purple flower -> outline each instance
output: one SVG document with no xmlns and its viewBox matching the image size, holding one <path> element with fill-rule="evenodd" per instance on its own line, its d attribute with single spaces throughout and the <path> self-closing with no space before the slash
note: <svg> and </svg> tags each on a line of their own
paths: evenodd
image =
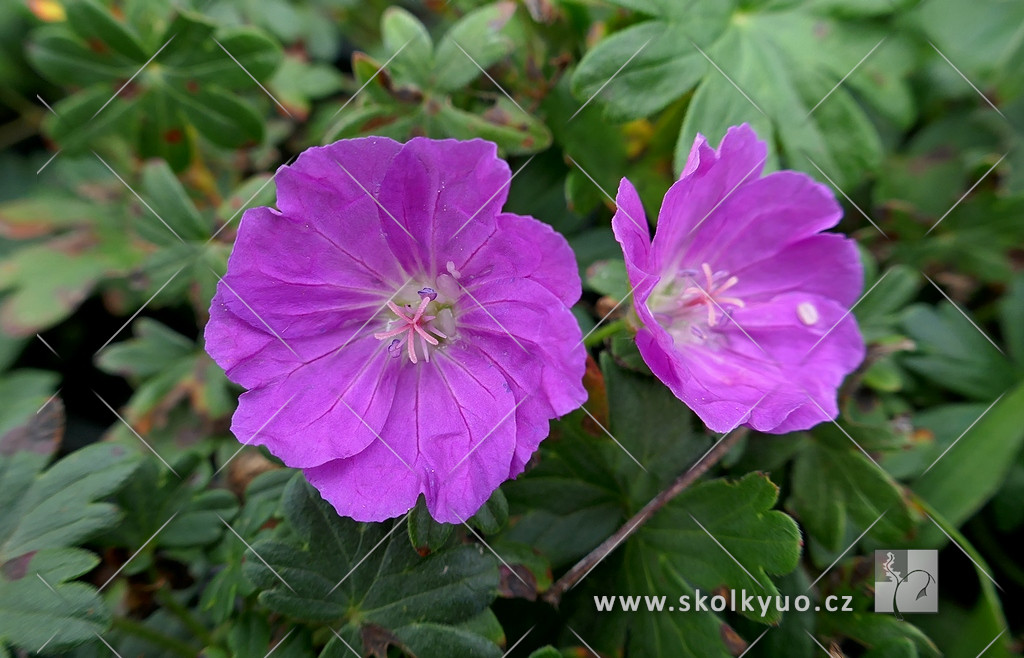
<svg viewBox="0 0 1024 658">
<path fill-rule="evenodd" d="M 511 173 L 491 142 L 415 139 L 404 145 L 386 138 L 365 138 L 309 149 L 277 173 L 278 209 L 254 208 L 245 212 L 226 274 L 213 298 L 206 335 L 207 350 L 233 380 L 249 390 L 241 396 L 231 429 L 241 442 L 265 446 L 290 466 L 300 468 L 339 513 L 362 521 L 376 521 L 406 513 L 423 493 L 432 516 L 439 521 L 458 522 L 471 516 L 503 481 L 519 474 L 548 431 L 548 420 L 577 408 L 587 397 L 581 383 L 586 360 L 580 330 L 569 308 L 582 294 L 574 256 L 565 239 L 534 218 L 502 213 Z"/>
<path fill-rule="evenodd" d="M 634 187 L 624 178 L 619 188 L 613 229 L 623 249 L 640 326 L 635 341 L 649 368 L 714 431 L 725 432 L 743 423 L 759 431 L 780 433 L 804 429 L 837 416 L 837 390 L 844 377 L 863 360 L 865 347 L 850 309 L 862 289 L 862 270 L 855 243 L 841 235 L 820 232 L 836 225 L 843 214 L 829 189 L 803 174 L 786 170 L 761 177 L 767 149 L 748 125 L 730 128 L 717 151 L 701 135 L 696 139 L 681 177 L 667 192 L 658 219 L 656 235 L 651 242 L 643 208 Z"/>
</svg>

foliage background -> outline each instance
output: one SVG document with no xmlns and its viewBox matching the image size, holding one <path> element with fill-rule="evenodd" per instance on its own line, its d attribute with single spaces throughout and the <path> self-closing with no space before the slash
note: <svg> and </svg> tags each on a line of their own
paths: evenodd
<svg viewBox="0 0 1024 658">
<path fill-rule="evenodd" d="M 816 656 L 1005 656 L 1021 651 L 1024 519 L 1024 148 L 1024 3 L 1014 0 L 548 0 L 391 3 L 375 0 L 25 0 L 0 4 L 0 510 L 0 655 L 280 656 L 725 656 Z M 508 484 L 466 526 L 438 526 L 419 509 L 395 523 L 359 524 L 337 518 L 309 486 L 266 454 L 240 446 L 227 429 L 238 391 L 202 351 L 201 332 L 243 208 L 274 202 L 272 172 L 310 145 L 363 134 L 492 139 L 516 171 L 508 208 L 549 221 L 575 248 L 587 290 L 575 311 L 592 349 L 587 407 L 556 423 L 530 472 Z M 728 126 L 747 121 L 771 143 L 770 167 L 800 169 L 835 188 L 847 211 L 842 227 L 863 245 L 867 293 L 854 311 L 870 344 L 868 362 L 846 383 L 840 420 L 793 436 L 748 436 L 711 472 L 603 561 L 555 610 L 540 598 L 555 580 L 717 441 L 648 373 L 618 322 L 629 289 L 609 224 L 617 180 L 628 174 L 652 217 L 698 130 L 716 144 Z M 854 596 L 856 613 L 773 611 L 768 620 L 729 614 L 595 613 L 593 595 L 680 595 L 697 588 Z M 870 613 L 874 548 L 941 548 L 940 614 L 897 618 Z"/>
</svg>

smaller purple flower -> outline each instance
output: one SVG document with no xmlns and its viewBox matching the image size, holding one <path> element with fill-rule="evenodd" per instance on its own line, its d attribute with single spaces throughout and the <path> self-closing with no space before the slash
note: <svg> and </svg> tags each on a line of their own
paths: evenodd
<svg viewBox="0 0 1024 658">
<path fill-rule="evenodd" d="M 511 173 L 491 142 L 415 139 L 404 145 L 386 138 L 364 138 L 309 149 L 277 173 L 277 209 L 257 208 L 245 212 L 227 270 L 212 301 L 206 335 L 207 351 L 244 388 L 231 428 L 242 443 L 265 446 L 290 466 L 298 468 L 340 514 L 362 521 L 379 521 L 411 510 L 421 494 L 435 520 L 457 523 L 473 515 L 502 482 L 519 474 L 548 432 L 549 420 L 577 408 L 587 397 L 581 382 L 586 358 L 579 327 L 569 309 L 582 293 L 576 262 L 566 240 L 537 219 L 503 212 Z"/>
<path fill-rule="evenodd" d="M 862 288 L 862 269 L 855 243 L 841 235 L 821 232 L 836 225 L 843 214 L 830 189 L 801 173 L 786 170 L 761 176 L 767 148 L 747 124 L 729 129 L 718 150 L 712 149 L 702 135 L 696 139 L 681 177 L 667 192 L 659 214 L 656 235 L 651 241 L 643 207 L 634 186 L 624 178 L 619 186 L 613 229 L 624 253 L 640 327 L 635 338 L 649 368 L 714 431 L 725 432 L 744 424 L 762 432 L 781 433 L 804 429 L 838 416 L 837 390 L 844 378 L 864 359 L 865 345 L 850 310 Z"/>
</svg>

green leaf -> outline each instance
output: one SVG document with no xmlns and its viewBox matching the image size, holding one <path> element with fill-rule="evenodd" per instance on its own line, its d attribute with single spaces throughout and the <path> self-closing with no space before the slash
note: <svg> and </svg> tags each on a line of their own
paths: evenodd
<svg viewBox="0 0 1024 658">
<path fill-rule="evenodd" d="M 124 447 L 111 444 L 95 444 L 74 452 L 39 474 L 42 463 L 40 456 L 20 453 L 8 458 L 0 455 L 0 501 L 7 512 L 0 521 L 0 564 L 33 551 L 70 546 L 111 525 L 119 516 L 113 504 L 92 502 L 116 490 L 138 466 Z"/>
<path fill-rule="evenodd" d="M 134 470 L 137 464 L 123 447 L 109 444 L 95 444 L 73 453 L 42 472 L 45 457 L 31 453 L 19 453 L 9 457 L 0 454 L 0 503 L 6 511 L 0 519 L 0 640 L 33 652 L 46 643 L 54 650 L 91 639 L 109 624 L 110 613 L 94 588 L 85 584 L 64 582 L 93 568 L 99 561 L 90 553 L 69 547 L 114 524 L 119 516 L 115 506 L 94 501 L 116 490 Z"/>
<path fill-rule="evenodd" d="M 142 172 L 142 185 L 144 196 L 154 208 L 159 208 L 161 218 L 184 240 L 204 240 L 210 235 L 210 228 L 167 163 L 163 161 L 154 161 L 146 164 Z"/>
<path fill-rule="evenodd" d="M 429 34 L 423 24 L 410 12 L 400 7 L 391 6 L 383 13 L 381 25 L 383 45 L 388 52 L 392 53 L 393 60 L 389 67 L 395 77 L 412 82 L 421 87 L 427 86 L 433 65 L 433 45 Z"/>
<path fill-rule="evenodd" d="M 417 505 L 410 513 L 408 525 L 409 536 L 413 547 L 421 556 L 437 551 L 445 545 L 451 536 L 455 526 L 451 524 L 438 522 L 434 520 L 426 506 L 425 499 L 421 496 L 417 501 Z"/>
<path fill-rule="evenodd" d="M 193 90 L 182 89 L 175 87 L 168 87 L 169 94 L 179 105 L 184 115 L 195 127 L 198 132 L 215 144 L 228 148 L 237 148 L 250 143 L 262 143 L 264 132 L 264 124 L 260 115 L 245 102 L 238 100 L 237 96 L 212 86 L 199 85 Z"/>
<path fill-rule="evenodd" d="M 122 95 L 111 101 L 117 91 L 117 87 L 103 84 L 98 84 L 87 88 L 81 92 L 60 101 L 54 107 L 55 115 L 49 113 L 44 119 L 44 126 L 53 139 L 69 154 L 81 153 L 95 147 L 100 139 L 114 133 L 122 131 L 138 114 L 140 107 L 139 97 Z"/>
<path fill-rule="evenodd" d="M 914 482 L 913 490 L 954 525 L 958 526 L 972 516 L 998 491 L 1024 442 L 1024 386 L 1020 385 L 1000 399 L 965 432 L 931 468 Z"/>
<path fill-rule="evenodd" d="M 593 262 L 587 269 L 585 284 L 589 289 L 602 295 L 609 296 L 616 300 L 625 299 L 629 294 L 631 289 L 624 261 L 620 259 L 611 259 Z"/>
<path fill-rule="evenodd" d="M 441 135 L 462 139 L 482 138 L 494 141 L 502 152 L 511 155 L 531 153 L 548 148 L 552 141 L 552 136 L 545 124 L 531 115 L 525 113 L 505 97 L 500 97 L 493 106 L 479 114 L 458 109 L 446 101 L 438 110 L 438 114 L 433 118 L 439 127 Z"/>
<path fill-rule="evenodd" d="M 935 309 L 919 304 L 907 310 L 903 320 L 903 330 L 917 345 L 917 350 L 902 357 L 901 362 L 909 369 L 923 376 L 942 387 L 979 400 L 991 400 L 1008 390 L 1015 380 L 1015 373 L 1005 357 L 970 320 L 948 302 L 944 302 Z"/>
<path fill-rule="evenodd" d="M 1019 369 L 1024 368 L 1024 272 L 1015 276 L 1011 282 L 1008 290 L 1000 302 L 1000 325 L 1007 350 L 1017 364 Z"/>
<path fill-rule="evenodd" d="M 174 473 L 163 462 L 154 458 L 143 461 L 136 477 L 118 493 L 117 500 L 124 513 L 124 518 L 117 528 L 104 537 L 104 541 L 116 546 L 128 547 L 135 556 L 121 574 L 128 576 L 144 571 L 151 566 L 154 555 L 161 550 L 210 545 L 219 540 L 227 531 L 222 520 L 230 521 L 237 511 L 237 501 L 231 493 L 222 489 L 205 490 L 212 471 L 201 455 L 194 452 L 186 452 L 170 463 Z"/>
<path fill-rule="evenodd" d="M 752 473 L 732 483 L 722 480 L 708 481 L 684 492 L 655 515 L 624 546 L 621 584 L 614 590 L 631 593 L 670 592 L 661 615 L 624 612 L 602 616 L 601 625 L 628 624 L 626 654 L 639 656 L 724 657 L 730 655 L 723 638 L 735 634 L 717 614 L 696 611 L 697 596 L 705 596 L 705 605 L 718 588 L 745 590 L 749 594 L 775 597 L 779 592 L 767 574 L 786 574 L 798 566 L 800 552 L 800 532 L 789 516 L 773 509 L 779 490 L 762 474 Z M 772 606 L 767 617 L 762 618 L 759 611 L 742 613 L 758 623 L 777 623 L 782 614 Z M 683 612 L 679 596 L 689 596 L 690 610 Z"/>
<path fill-rule="evenodd" d="M 516 44 L 501 32 L 516 10 L 516 3 L 504 1 L 488 5 L 472 11 L 455 23 L 438 43 L 435 53 L 434 79 L 436 88 L 450 92 L 461 90 L 481 74 L 481 69 L 487 69 L 512 52 Z"/>
<path fill-rule="evenodd" d="M 138 148 L 140 156 L 146 158 L 159 158 L 166 161 L 173 171 L 183 171 L 191 162 L 194 149 L 194 138 L 183 113 L 167 88 L 161 84 L 153 88 L 139 101 L 140 109 L 138 113 Z M 163 239 L 169 237 L 162 234 Z"/>
<path fill-rule="evenodd" d="M 127 59 L 140 65 L 149 58 L 136 35 L 113 17 L 109 9 L 101 6 L 92 0 L 76 0 L 67 5 L 67 24 L 83 41 L 100 45 L 106 49 L 110 49 Z"/>
<path fill-rule="evenodd" d="M 691 32 L 687 23 L 671 23 L 659 21 L 645 21 L 616 33 L 600 42 L 586 54 L 572 75 L 572 89 L 574 96 L 582 102 L 592 99 L 604 106 L 607 118 L 613 121 L 624 121 L 650 116 L 661 110 L 694 87 L 708 71 L 709 63 L 694 49 L 680 54 L 680 44 L 690 42 Z M 727 2 L 708 7 L 712 13 L 720 13 Z M 618 76 L 609 78 L 609 72 L 613 72 L 629 61 Z"/>
<path fill-rule="evenodd" d="M 0 399 L 4 399 L 4 406 L 0 414 L 0 454 L 7 455 L 22 451 L 29 451 L 48 456 L 57 450 L 64 431 L 63 405 L 58 398 L 51 398 L 57 385 L 57 373 L 29 370 L 18 370 L 0 375 Z"/>
<path fill-rule="evenodd" d="M 906 63 L 912 53 L 903 37 L 893 37 L 891 31 L 863 21 L 837 20 L 816 3 L 766 3 L 738 8 L 732 3 L 665 2 L 650 0 L 615 0 L 618 4 L 653 16 L 599 42 L 583 59 L 573 77 L 573 90 L 581 103 L 595 97 L 611 119 L 626 120 L 652 115 L 694 90 L 676 146 L 675 170 L 682 170 L 695 136 L 701 132 L 715 145 L 729 126 L 749 122 L 769 145 L 768 170 L 777 166 L 777 143 L 789 165 L 816 174 L 816 164 L 842 187 L 855 183 L 881 161 L 881 141 L 875 128 L 840 80 L 857 90 L 868 103 L 881 96 L 878 109 L 908 125 L 914 112 L 905 77 L 911 65 Z M 869 51 L 878 59 L 869 72 L 856 70 Z"/>
<path fill-rule="evenodd" d="M 247 560 L 244 572 L 262 592 L 259 600 L 272 610 L 296 619 L 332 623 L 345 638 L 361 637 L 368 650 L 373 642 L 404 645 L 413 655 L 436 655 L 438 632 L 434 625 L 448 626 L 444 633 L 454 642 L 464 645 L 464 634 L 449 627 L 481 614 L 494 597 L 499 580 L 496 564 L 482 547 L 462 545 L 421 558 L 396 531 L 404 524 L 361 524 L 339 516 L 298 473 L 285 490 L 283 505 L 288 531 L 253 545 L 253 550 L 265 561 Z"/>
<path fill-rule="evenodd" d="M 495 490 L 491 496 L 477 512 L 467 522 L 485 535 L 495 534 L 503 528 L 508 520 L 508 502 L 500 488 Z"/>
<path fill-rule="evenodd" d="M 854 447 L 847 447 L 838 442 L 849 440 L 839 436 L 828 442 L 811 441 L 797 453 L 792 472 L 792 491 L 788 504 L 807 532 L 830 551 L 840 550 L 849 523 L 859 534 L 873 524 L 870 534 L 882 541 L 901 541 L 912 529 L 913 523 L 899 487 L 891 477 Z"/>
<path fill-rule="evenodd" d="M 151 318 L 141 318 L 132 326 L 136 338 L 117 343 L 102 351 L 97 358 L 97 366 L 105 372 L 127 376 L 145 377 L 157 374 L 169 368 L 177 361 L 191 354 L 195 349 L 195 343 Z"/>
<path fill-rule="evenodd" d="M 30 335 L 65 318 L 88 296 L 98 281 L 107 276 L 127 271 L 136 261 L 138 255 L 127 242 L 129 236 L 107 234 L 99 235 L 90 230 L 80 230 L 62 234 L 44 243 L 35 243 L 7 255 L 0 267 L 0 291 L 9 291 L 0 304 L 0 329 L 14 336 Z"/>
<path fill-rule="evenodd" d="M 84 44 L 61 26 L 45 26 L 36 31 L 27 45 L 27 55 L 29 60 L 45 78 L 57 84 L 72 86 L 84 86 L 120 78 L 128 79 L 138 68 L 140 64 L 111 51 L 98 52 Z"/>
</svg>

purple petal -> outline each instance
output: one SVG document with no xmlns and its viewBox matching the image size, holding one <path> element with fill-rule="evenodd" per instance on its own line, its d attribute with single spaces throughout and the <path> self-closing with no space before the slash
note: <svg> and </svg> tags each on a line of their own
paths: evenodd
<svg viewBox="0 0 1024 658">
<path fill-rule="evenodd" d="M 789 291 L 820 295 L 848 306 L 856 301 L 863 286 L 863 271 L 856 243 L 846 237 L 836 234 L 820 234 L 792 243 L 767 258 L 756 260 L 730 273 L 738 278 L 738 282 L 729 294 L 734 295 L 748 302 Z"/>
<path fill-rule="evenodd" d="M 526 279 L 542 285 L 555 295 L 564 306 L 570 307 L 581 298 L 581 283 L 573 252 L 565 238 L 553 230 L 550 226 L 531 217 L 502 213 L 496 219 L 498 230 L 484 246 L 473 254 L 461 268 L 467 281 L 480 281 L 494 279 Z"/>
<path fill-rule="evenodd" d="M 740 186 L 759 179 L 767 154 L 766 147 L 747 124 L 729 129 L 717 152 L 710 148 L 703 136 L 697 136 L 681 178 L 670 189 L 666 195 L 659 214 L 657 235 L 654 242 L 653 267 L 660 271 L 672 265 L 673 259 L 678 259 L 689 242 L 710 218 L 713 211 Z"/>
<path fill-rule="evenodd" d="M 252 389 L 241 396 L 232 424 L 232 431 L 243 443 L 265 446 L 289 466 L 305 468 L 353 455 L 361 451 L 375 439 L 374 429 L 381 426 L 390 413 L 400 365 L 392 359 L 381 342 L 368 335 L 296 369 L 269 385 Z"/>
<path fill-rule="evenodd" d="M 306 478 L 340 514 L 361 522 L 378 522 L 404 514 L 415 505 L 421 490 L 420 475 L 409 467 L 384 443 L 375 439 L 364 451 L 346 459 L 336 459 L 315 467 L 303 469 Z"/>
<path fill-rule="evenodd" d="M 385 176 L 402 147 L 400 143 L 380 136 L 342 141 L 305 150 L 292 165 L 281 167 L 276 175 L 277 205 L 296 227 L 302 227 L 307 234 L 316 233 L 341 256 L 347 257 L 352 263 L 347 269 L 362 267 L 360 282 L 364 287 L 375 288 L 382 282 L 400 285 L 408 278 L 388 248 L 385 232 L 391 222 L 381 215 L 380 209 L 374 198 L 378 196 Z"/>
<path fill-rule="evenodd" d="M 382 206 L 381 221 L 390 246 L 401 265 L 410 273 L 421 272 L 431 276 L 445 272 L 449 261 L 460 271 L 467 260 L 495 231 L 495 219 L 507 197 L 510 172 L 507 164 L 498 158 L 495 144 L 481 140 L 461 141 L 414 138 L 404 146 L 395 158 L 381 186 L 379 200 Z"/>
<path fill-rule="evenodd" d="M 733 272 L 753 260 L 773 255 L 788 245 L 836 225 L 843 213 L 829 189 L 800 172 L 782 171 L 741 185 L 712 212 L 701 226 L 686 242 L 683 261 L 689 263 L 712 263 L 715 269 Z M 656 236 L 655 249 L 659 248 Z"/>
</svg>

